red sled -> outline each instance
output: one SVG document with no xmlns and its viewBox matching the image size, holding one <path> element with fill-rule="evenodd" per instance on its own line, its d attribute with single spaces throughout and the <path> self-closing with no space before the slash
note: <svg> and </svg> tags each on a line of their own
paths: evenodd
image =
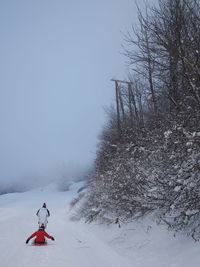
<svg viewBox="0 0 200 267">
<path fill-rule="evenodd" d="M 45 246 L 49 243 L 45 242 L 41 243 L 33 242 L 32 245 L 35 246 Z"/>
</svg>

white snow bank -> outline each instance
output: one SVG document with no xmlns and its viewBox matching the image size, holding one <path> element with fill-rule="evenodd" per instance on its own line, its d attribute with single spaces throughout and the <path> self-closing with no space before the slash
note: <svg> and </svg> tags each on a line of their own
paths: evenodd
<svg viewBox="0 0 200 267">
<path fill-rule="evenodd" d="M 178 234 L 174 237 L 173 233 L 168 231 L 165 225 L 158 225 L 149 217 L 146 219 L 124 225 L 119 229 L 117 225 L 107 226 L 91 224 L 87 226 L 88 232 L 96 234 L 104 242 L 108 244 L 119 254 L 132 261 L 133 267 L 189 267 L 187 266 L 195 267 L 199 267 L 200 260 L 199 243 L 196 243 L 191 239 L 185 236 Z"/>
<path fill-rule="evenodd" d="M 69 203 L 75 196 L 78 190 L 83 184 L 79 183 L 71 186 L 70 191 L 62 192 L 58 192 L 52 184 L 47 188 L 40 189 L 22 193 L 15 193 L 0 196 L 0 236 L 1 266 L 12 267 L 30 267 L 34 266 L 41 267 L 127 267 L 199 267 L 200 257 L 199 248 L 199 244 L 184 236 L 178 235 L 174 238 L 172 232 L 167 231 L 165 226 L 159 226 L 155 223 L 149 217 L 144 220 L 124 225 L 120 228 L 116 225 L 105 226 L 97 224 L 85 224 L 82 222 L 73 222 L 69 220 Z M 49 245 L 44 247 L 35 247 L 30 244 L 26 245 L 24 240 L 37 229 L 37 218 L 35 214 L 37 210 L 44 202 L 46 202 L 51 214 L 48 225 L 47 232 L 55 237 L 55 242 L 49 240 Z"/>
</svg>

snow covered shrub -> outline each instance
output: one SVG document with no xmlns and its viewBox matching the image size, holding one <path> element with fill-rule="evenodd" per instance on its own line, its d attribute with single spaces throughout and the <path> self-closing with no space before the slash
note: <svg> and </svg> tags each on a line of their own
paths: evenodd
<svg viewBox="0 0 200 267">
<path fill-rule="evenodd" d="M 124 221 L 133 219 L 152 211 L 171 228 L 177 231 L 183 231 L 197 240 L 200 238 L 200 131 L 200 76 L 199 72 L 200 66 L 199 48 L 200 38 L 200 13 L 199 1 L 171 0 L 159 0 L 158 6 L 151 9 L 147 7 L 145 15 L 138 9 L 139 27 L 126 35 L 127 41 L 127 47 L 125 53 L 137 76 L 129 82 L 116 80 L 116 109 L 112 108 L 109 114 L 109 120 L 102 133 L 94 166 L 95 171 L 90 178 L 90 184 L 84 197 L 83 204 L 80 209 L 80 215 L 90 221 L 104 218 L 114 222 L 116 218 Z"/>
<path fill-rule="evenodd" d="M 160 175 L 157 181 L 159 188 L 157 193 L 158 195 L 158 199 L 163 198 L 164 200 L 160 206 L 158 200 L 158 206 L 161 212 L 160 215 L 163 220 L 172 228 L 177 231 L 180 230 L 185 232 L 196 240 L 200 238 L 200 223 L 199 225 L 200 216 L 200 148 L 199 144 L 200 138 L 198 133 L 194 132 L 189 133 L 183 128 L 172 130 L 170 134 L 171 141 L 167 141 L 166 149 L 167 157 L 165 161 L 167 163 L 165 175 L 167 176 Z"/>
</svg>

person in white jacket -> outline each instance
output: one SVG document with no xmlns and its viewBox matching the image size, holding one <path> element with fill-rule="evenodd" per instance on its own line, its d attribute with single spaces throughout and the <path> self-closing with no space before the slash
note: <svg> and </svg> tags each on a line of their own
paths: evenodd
<svg viewBox="0 0 200 267">
<path fill-rule="evenodd" d="M 44 225 L 45 229 L 47 227 L 47 223 L 48 223 L 47 219 L 50 215 L 50 213 L 46 206 L 46 203 L 44 203 L 42 207 L 42 208 L 39 209 L 36 214 L 38 217 L 38 221 L 39 227 L 42 225 Z"/>
</svg>

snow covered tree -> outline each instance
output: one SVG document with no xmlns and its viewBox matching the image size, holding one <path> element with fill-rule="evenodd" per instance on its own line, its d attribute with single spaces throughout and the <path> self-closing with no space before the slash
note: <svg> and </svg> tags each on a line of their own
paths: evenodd
<svg viewBox="0 0 200 267">
<path fill-rule="evenodd" d="M 125 51 L 135 74 L 133 79 L 134 99 L 130 100 L 130 87 L 125 86 L 120 89 L 121 113 L 122 121 L 119 134 L 118 115 L 115 109 L 111 108 L 108 114 L 109 119 L 101 134 L 93 173 L 90 178 L 89 186 L 81 198 L 80 216 L 84 217 L 88 221 L 100 219 L 109 222 L 132 220 L 149 212 L 153 211 L 158 218 L 176 231 L 183 231 L 196 240 L 200 240 L 200 173 L 200 75 L 200 59 L 199 55 L 200 35 L 200 17 L 199 0 L 159 0 L 158 6 L 147 9 L 143 15 L 139 8 L 139 27 L 126 35 L 128 46 Z M 134 117 L 132 112 L 135 108 Z"/>
</svg>

